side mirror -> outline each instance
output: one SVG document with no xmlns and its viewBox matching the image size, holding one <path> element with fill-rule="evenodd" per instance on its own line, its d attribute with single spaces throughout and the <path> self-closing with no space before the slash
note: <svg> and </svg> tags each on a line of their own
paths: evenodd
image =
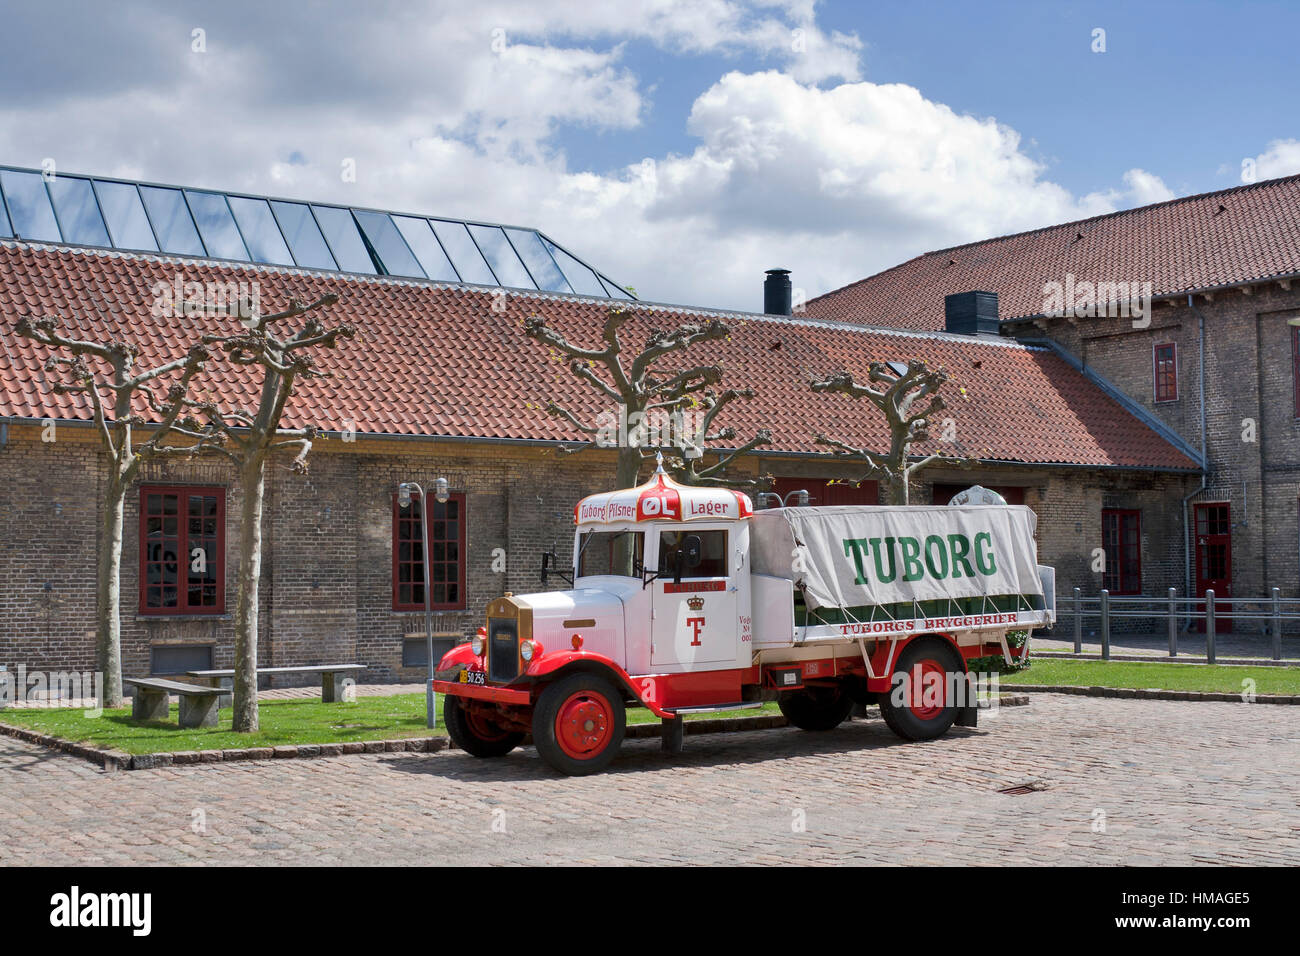
<svg viewBox="0 0 1300 956">
<path fill-rule="evenodd" d="M 549 576 L 553 573 L 558 575 L 568 584 L 573 585 L 573 578 L 560 569 L 557 554 L 553 551 L 542 551 L 541 559 L 540 580 L 543 587 L 547 584 Z"/>
<path fill-rule="evenodd" d="M 673 556 L 674 583 L 680 584 L 684 570 L 694 569 L 702 563 L 702 544 L 698 535 L 688 535 Z"/>
<path fill-rule="evenodd" d="M 682 552 L 685 562 L 685 567 L 689 569 L 697 568 L 702 562 L 702 544 L 699 535 L 688 535 L 683 542 Z"/>
</svg>

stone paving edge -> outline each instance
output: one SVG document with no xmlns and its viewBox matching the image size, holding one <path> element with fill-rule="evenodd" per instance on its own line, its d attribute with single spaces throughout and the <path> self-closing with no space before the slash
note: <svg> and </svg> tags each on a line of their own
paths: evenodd
<svg viewBox="0 0 1300 956">
<path fill-rule="evenodd" d="M 1184 691 L 1065 685 L 1000 684 L 1000 689 L 1020 693 L 1032 692 L 1068 694 L 1125 699 L 1208 702 L 1228 702 L 1243 703 L 1241 693 Z M 1300 695 L 1259 695 L 1254 696 L 1253 703 L 1300 705 Z"/>
</svg>

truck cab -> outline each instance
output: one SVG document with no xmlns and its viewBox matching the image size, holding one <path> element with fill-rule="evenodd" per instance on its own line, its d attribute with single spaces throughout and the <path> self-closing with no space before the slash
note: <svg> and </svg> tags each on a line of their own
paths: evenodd
<svg viewBox="0 0 1300 956">
<path fill-rule="evenodd" d="M 630 673 L 678 673 L 707 668 L 736 668 L 748 665 L 751 615 L 749 577 L 744 564 L 748 544 L 747 525 L 738 521 L 709 521 L 696 524 L 666 519 L 642 525 L 580 527 L 575 540 L 575 589 L 618 595 L 623 604 L 624 636 L 622 647 L 611 647 L 612 655 Z M 627 627 L 627 621 L 638 622 L 639 626 Z"/>
</svg>

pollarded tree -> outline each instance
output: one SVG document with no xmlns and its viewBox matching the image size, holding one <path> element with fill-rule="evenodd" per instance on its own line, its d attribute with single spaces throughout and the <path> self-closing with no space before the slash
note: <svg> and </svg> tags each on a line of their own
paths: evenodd
<svg viewBox="0 0 1300 956">
<path fill-rule="evenodd" d="M 143 461 L 166 456 L 191 456 L 221 443 L 220 433 L 188 421 L 183 414 L 192 381 L 202 372 L 209 353 L 205 345 L 195 343 L 184 356 L 142 372 L 135 367 L 139 348 L 122 339 L 100 342 L 74 338 L 58 332 L 58 318 L 22 319 L 15 324 L 15 332 L 53 350 L 45 365 L 46 371 L 64 370 L 68 380 L 54 384 L 54 392 L 86 395 L 108 464 L 102 521 L 102 546 L 97 557 L 96 668 L 103 676 L 103 708 L 123 706 L 121 651 L 121 595 L 120 580 L 125 496 Z M 157 416 L 153 423 L 131 412 L 137 394 L 144 398 Z M 174 376 L 161 401 L 153 392 L 166 376 Z M 164 444 L 182 431 L 189 440 L 185 446 Z M 136 427 L 151 427 L 148 438 L 137 444 Z"/>
<path fill-rule="evenodd" d="M 719 364 L 701 364 L 675 369 L 661 369 L 660 362 L 697 344 L 726 339 L 731 333 L 729 326 L 716 318 L 702 324 L 683 323 L 670 330 L 651 330 L 639 351 L 626 354 L 621 332 L 636 313 L 618 306 L 609 308 L 602 333 L 603 346 L 590 348 L 574 344 L 539 316 L 530 316 L 524 324 L 525 334 L 549 348 L 555 360 L 565 363 L 572 373 L 614 404 L 614 409 L 595 421 L 584 421 L 578 414 L 552 400 L 545 407 L 549 413 L 565 420 L 589 439 L 582 444 L 561 446 L 568 453 L 617 444 L 617 487 L 635 486 L 644 456 L 658 449 L 681 448 L 698 447 L 697 437 L 707 431 L 683 426 L 697 405 L 706 406 L 702 416 L 710 422 L 722 407 L 708 408 L 710 390 L 722 380 L 723 370 Z M 718 481 L 722 463 L 695 473 L 695 478 Z M 670 438 L 656 442 L 649 435 L 669 429 Z M 761 435 L 748 447 L 761 442 Z"/>
<path fill-rule="evenodd" d="M 949 378 L 942 368 L 932 368 L 922 359 L 912 359 L 902 373 L 889 364 L 877 361 L 870 364 L 867 385 L 857 383 L 850 372 L 841 372 L 810 383 L 813 391 L 841 393 L 856 399 L 864 397 L 880 410 L 889 429 L 890 443 L 887 451 L 879 452 L 856 447 L 841 440 L 817 433 L 815 442 L 836 449 L 836 458 L 864 462 L 870 467 L 862 479 L 875 478 L 884 483 L 889 504 L 908 504 L 911 476 L 921 468 L 938 461 L 968 467 L 976 460 L 963 455 L 952 456 L 934 453 L 913 461 L 912 446 L 930 440 L 933 416 L 947 406 L 939 391 Z M 944 436 L 944 440 L 955 442 L 955 438 Z"/>
<path fill-rule="evenodd" d="M 210 428 L 225 436 L 226 442 L 219 450 L 233 461 L 239 470 L 242 494 L 239 584 L 235 621 L 235 673 L 233 693 L 233 729 L 238 732 L 256 732 L 259 728 L 257 689 L 258 613 L 262 550 L 262 517 L 267 463 L 275 453 L 290 448 L 298 450 L 288 467 L 300 474 L 307 473 L 306 459 L 318 430 L 313 426 L 286 430 L 279 427 L 287 403 L 297 381 L 328 374 L 319 370 L 308 351 L 316 347 L 335 348 L 338 338 L 351 338 L 355 332 L 348 324 L 327 328 L 312 313 L 338 302 L 338 295 L 331 293 L 307 304 L 291 298 L 287 309 L 262 316 L 251 309 L 248 302 L 240 302 L 237 311 L 246 330 L 233 335 L 204 335 L 203 344 L 221 349 L 235 365 L 262 367 L 260 402 L 255 410 L 224 410 L 212 402 L 188 401 L 188 405 L 205 416 Z M 276 324 L 303 316 L 307 317 L 299 330 L 283 337 L 275 333 Z"/>
<path fill-rule="evenodd" d="M 738 434 L 730 425 L 712 432 L 715 419 L 725 406 L 738 399 L 751 400 L 755 394 L 754 389 L 741 389 L 728 389 L 716 394 L 711 389 L 698 396 L 693 408 L 701 414 L 694 437 L 686 427 L 675 430 L 674 454 L 665 461 L 673 477 L 683 484 L 701 486 L 710 485 L 753 491 L 764 490 L 772 484 L 771 476 L 761 475 L 754 478 L 737 478 L 727 476 L 727 469 L 737 458 L 759 446 L 771 444 L 771 431 L 762 428 L 746 443 L 719 456 L 717 461 L 710 465 L 703 465 L 704 445 L 734 440 Z"/>
</svg>

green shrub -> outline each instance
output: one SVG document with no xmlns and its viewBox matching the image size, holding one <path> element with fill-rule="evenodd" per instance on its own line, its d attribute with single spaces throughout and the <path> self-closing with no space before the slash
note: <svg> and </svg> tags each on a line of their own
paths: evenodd
<svg viewBox="0 0 1300 956">
<path fill-rule="evenodd" d="M 969 672 L 996 673 L 1013 673 L 1024 670 L 1030 666 L 1029 657 L 1017 658 L 1015 663 L 1008 665 L 1000 652 L 999 653 L 991 656 L 975 658 L 968 661 L 968 668 Z M 1007 645 L 1014 650 L 1024 646 L 1029 636 L 1029 630 L 1017 630 L 1007 632 Z"/>
</svg>

